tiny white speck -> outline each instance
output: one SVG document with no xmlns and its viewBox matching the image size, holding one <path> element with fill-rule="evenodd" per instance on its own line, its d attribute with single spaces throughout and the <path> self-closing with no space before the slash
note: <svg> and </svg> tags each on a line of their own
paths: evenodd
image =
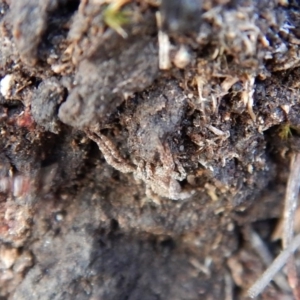
<svg viewBox="0 0 300 300">
<path fill-rule="evenodd" d="M 45 240 L 44 242 L 44 246 L 47 246 L 51 244 L 51 241 L 49 240 Z"/>
<path fill-rule="evenodd" d="M 55 217 L 56 218 L 56 222 L 57 220 L 58 222 L 63 220 L 64 217 L 63 214 L 59 213 L 57 213 Z"/>
</svg>

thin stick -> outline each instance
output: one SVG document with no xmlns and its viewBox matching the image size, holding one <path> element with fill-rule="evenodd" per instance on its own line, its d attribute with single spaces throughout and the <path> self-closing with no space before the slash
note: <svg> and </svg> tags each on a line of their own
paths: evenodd
<svg viewBox="0 0 300 300">
<path fill-rule="evenodd" d="M 283 227 L 282 244 L 284 249 L 288 247 L 293 237 L 294 231 L 294 222 L 296 209 L 297 207 L 299 190 L 300 180 L 300 154 L 293 153 L 291 158 L 290 167 L 290 172 L 287 185 L 285 197 L 285 204 L 283 218 Z M 287 275 L 289 284 L 293 291 L 294 297 L 298 300 L 300 299 L 300 296 L 298 287 L 299 285 L 297 272 L 295 263 L 293 255 L 287 260 Z"/>
<path fill-rule="evenodd" d="M 261 259 L 265 266 L 268 267 L 272 262 L 274 260 L 272 255 L 263 241 L 257 233 L 251 228 L 250 229 L 250 238 L 251 244 L 253 248 Z M 279 272 L 278 274 L 274 276 L 273 280 L 280 289 L 285 292 L 290 292 L 291 290 L 289 285 L 285 277 L 282 273 Z"/>
<path fill-rule="evenodd" d="M 283 233 L 282 238 L 283 248 L 286 248 L 290 243 L 293 237 L 294 227 L 294 219 L 295 213 L 297 206 L 299 189 L 300 181 L 300 154 L 293 154 L 291 158 L 290 168 L 290 172 L 287 185 L 285 199 L 285 203 L 283 219 Z"/>
<path fill-rule="evenodd" d="M 166 70 L 170 69 L 171 65 L 170 56 L 171 45 L 167 34 L 161 30 L 162 24 L 161 14 L 158 11 L 156 14 L 156 19 L 158 28 L 159 28 L 158 32 L 158 36 L 159 56 L 159 68 L 162 70 Z"/>
<path fill-rule="evenodd" d="M 283 216 L 283 233 L 282 238 L 284 251 L 276 258 L 270 266 L 248 291 L 248 295 L 253 298 L 260 294 L 266 286 L 273 278 L 276 273 L 282 268 L 284 264 L 287 264 L 287 273 L 289 284 L 293 291 L 294 297 L 299 300 L 300 296 L 298 286 L 298 278 L 294 260 L 293 253 L 300 245 L 300 234 L 293 240 L 294 228 L 294 219 L 297 206 L 300 182 L 300 155 L 295 153 L 291 156 L 290 171 L 287 185 L 285 199 L 285 204 Z"/>
<path fill-rule="evenodd" d="M 292 253 L 298 248 L 300 247 L 300 234 L 298 234 L 292 241 L 288 247 L 284 250 L 277 257 L 270 266 L 261 276 L 251 287 L 247 292 L 247 295 L 252 298 L 254 298 L 258 296 L 264 289 L 269 283 L 277 272 L 282 268 L 289 258 Z"/>
</svg>

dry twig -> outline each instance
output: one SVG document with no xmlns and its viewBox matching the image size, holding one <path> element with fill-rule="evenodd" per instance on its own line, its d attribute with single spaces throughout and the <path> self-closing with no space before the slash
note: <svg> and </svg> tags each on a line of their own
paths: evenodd
<svg viewBox="0 0 300 300">
<path fill-rule="evenodd" d="M 287 186 L 285 198 L 285 203 L 283 221 L 283 234 L 282 239 L 283 249 L 287 248 L 290 244 L 292 240 L 294 232 L 294 218 L 297 206 L 299 190 L 300 178 L 300 154 L 293 153 L 291 158 L 290 169 L 290 173 Z M 299 286 L 297 272 L 293 255 L 287 260 L 287 272 L 288 280 L 293 292 L 295 299 L 299 300 L 300 296 L 298 286 Z"/>
<path fill-rule="evenodd" d="M 251 245 L 266 267 L 270 266 L 273 260 L 274 260 L 272 255 L 267 247 L 264 243 L 260 236 L 252 229 L 250 229 L 250 237 Z M 273 280 L 280 289 L 285 292 L 289 292 L 290 290 L 288 283 L 283 273 L 279 273 L 275 276 L 274 276 Z"/>
<path fill-rule="evenodd" d="M 285 204 L 283 216 L 283 234 L 282 238 L 284 251 L 276 258 L 270 266 L 254 284 L 248 291 L 248 295 L 253 298 L 260 294 L 266 286 L 273 278 L 276 273 L 282 268 L 284 264 L 287 264 L 287 273 L 289 284 L 292 289 L 294 296 L 296 300 L 300 299 L 298 284 L 298 278 L 293 253 L 300 245 L 300 235 L 297 235 L 293 240 L 294 217 L 297 206 L 300 182 L 300 154 L 294 153 L 291 158 L 290 168 L 290 172 L 287 185 L 285 199 Z"/>
<path fill-rule="evenodd" d="M 265 288 L 269 283 L 278 271 L 284 266 L 291 255 L 296 249 L 300 247 L 300 234 L 298 234 L 292 241 L 290 245 L 284 250 L 281 253 L 273 262 L 270 266 L 262 275 L 251 287 L 247 292 L 247 295 L 252 298 L 254 298 L 258 296 Z"/>
</svg>

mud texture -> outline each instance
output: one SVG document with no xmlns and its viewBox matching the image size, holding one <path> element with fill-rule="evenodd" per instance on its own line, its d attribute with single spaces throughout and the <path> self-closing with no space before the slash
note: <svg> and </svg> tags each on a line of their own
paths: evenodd
<svg viewBox="0 0 300 300">
<path fill-rule="evenodd" d="M 146 299 L 246 299 L 245 291 L 266 268 L 250 237 L 256 232 L 274 257 L 280 250 L 280 242 L 272 240 L 272 234 L 281 216 L 290 153 L 299 149 L 300 7 L 298 1 L 270 0 L 266 1 L 218 0 L 131 1 L 63 0 L 0 0 L 0 287 L 0 299 Z M 271 284 L 262 295 L 262 299 L 292 299 L 288 286 Z"/>
</svg>

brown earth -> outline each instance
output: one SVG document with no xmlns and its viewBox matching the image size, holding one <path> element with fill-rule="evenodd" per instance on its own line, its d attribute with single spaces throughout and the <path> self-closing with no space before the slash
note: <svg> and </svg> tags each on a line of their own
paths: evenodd
<svg viewBox="0 0 300 300">
<path fill-rule="evenodd" d="M 281 214 L 291 151 L 298 151 L 300 120 L 299 80 L 300 76 L 300 5 L 298 1 L 272 0 L 265 1 L 219 0 L 161 0 L 112 1 L 111 5 L 100 0 L 0 0 L 0 150 L 0 299 L 150 299 L 246 299 L 245 291 L 266 268 L 253 241 L 253 234 L 257 234 L 273 257 L 280 252 L 280 243 L 271 239 Z M 270 284 L 260 299 L 292 299 L 291 292 L 283 285 Z"/>
</svg>

